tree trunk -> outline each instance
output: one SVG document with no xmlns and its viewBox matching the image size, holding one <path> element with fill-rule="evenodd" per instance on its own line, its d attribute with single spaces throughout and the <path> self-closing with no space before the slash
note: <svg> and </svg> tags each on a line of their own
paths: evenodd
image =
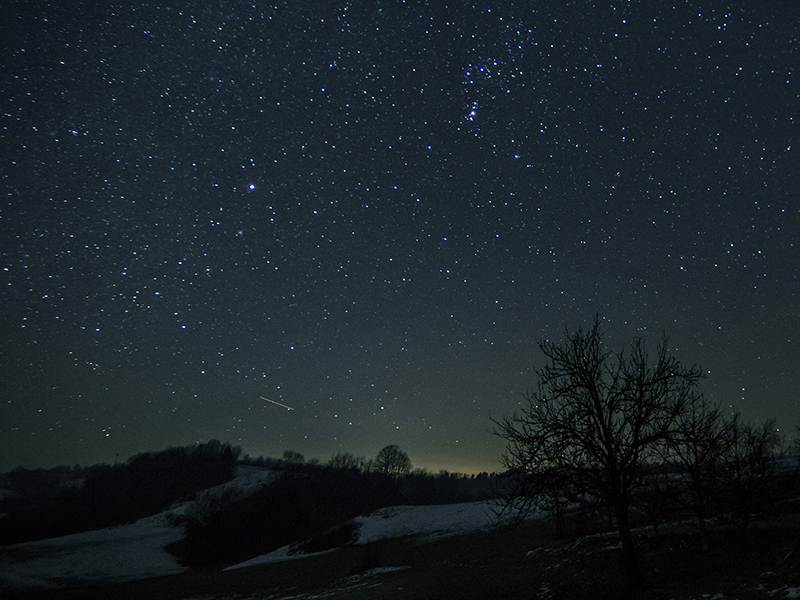
<svg viewBox="0 0 800 600">
<path fill-rule="evenodd" d="M 702 545 L 703 552 L 709 552 L 709 541 L 705 518 L 706 512 L 706 506 L 704 492 L 699 483 L 699 479 L 695 479 L 692 491 L 693 496 L 692 498 L 694 511 L 698 521 L 698 527 Z"/>
<path fill-rule="evenodd" d="M 703 552 L 708 552 L 710 548 L 706 523 L 704 516 L 701 513 L 698 517 L 698 526 L 701 539 L 702 546 Z"/>
<path fill-rule="evenodd" d="M 642 586 L 643 580 L 637 552 L 631 532 L 629 520 L 628 507 L 626 503 L 622 502 L 618 502 L 615 507 L 615 513 L 618 530 L 623 549 L 625 564 L 630 586 L 632 590 L 638 589 Z"/>
</svg>

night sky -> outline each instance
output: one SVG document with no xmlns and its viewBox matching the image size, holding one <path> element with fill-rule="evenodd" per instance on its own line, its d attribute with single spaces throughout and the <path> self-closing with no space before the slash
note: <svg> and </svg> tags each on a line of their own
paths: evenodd
<svg viewBox="0 0 800 600">
<path fill-rule="evenodd" d="M 325 462 L 338 451 L 373 457 L 384 445 L 398 444 L 418 467 L 469 472 L 499 470 L 503 441 L 491 435 L 492 421 L 519 407 L 542 359 L 536 343 L 603 317 L 606 341 L 617 348 L 640 335 L 655 346 L 665 332 L 675 356 L 704 370 L 703 392 L 753 421 L 774 417 L 783 432 L 800 422 L 800 124 L 800 2 L 486 2 L 318 2 L 294 0 L 276 5 L 230 1 L 171 3 L 4 2 L 0 19 L 2 128 L 1 210 L 0 469 L 123 461 L 135 453 L 219 438 L 253 455 L 279 456 L 288 448 Z"/>
</svg>

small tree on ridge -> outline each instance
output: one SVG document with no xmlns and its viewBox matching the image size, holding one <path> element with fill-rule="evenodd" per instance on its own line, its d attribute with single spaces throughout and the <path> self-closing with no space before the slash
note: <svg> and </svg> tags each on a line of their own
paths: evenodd
<svg viewBox="0 0 800 600">
<path fill-rule="evenodd" d="M 396 445 L 392 444 L 384 447 L 378 454 L 373 464 L 375 471 L 394 477 L 409 473 L 412 467 L 411 461 L 408 455 L 404 452 Z"/>
</svg>

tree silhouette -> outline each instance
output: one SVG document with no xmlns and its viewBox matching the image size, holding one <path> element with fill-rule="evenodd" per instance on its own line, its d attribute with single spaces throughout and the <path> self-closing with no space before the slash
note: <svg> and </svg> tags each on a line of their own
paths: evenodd
<svg viewBox="0 0 800 600">
<path fill-rule="evenodd" d="M 800 462 L 800 423 L 795 425 L 794 436 L 789 448 L 789 452 Z"/>
<path fill-rule="evenodd" d="M 722 463 L 731 446 L 730 435 L 730 423 L 725 421 L 721 407 L 718 403 L 711 403 L 701 396 L 693 396 L 685 405 L 677 419 L 675 431 L 666 444 L 666 453 L 664 459 L 680 467 L 684 477 L 676 481 L 680 487 L 677 496 L 680 503 L 688 507 L 694 514 L 697 519 L 703 550 L 708 551 L 709 545 L 706 521 L 712 510 L 711 503 L 718 491 L 722 472 Z"/>
<path fill-rule="evenodd" d="M 725 505 L 739 517 L 742 529 L 747 529 L 752 515 L 761 513 L 770 508 L 778 499 L 776 489 L 781 442 L 774 420 L 768 420 L 759 425 L 742 423 L 739 414 L 735 414 L 727 428 L 728 444 L 722 472 L 722 484 Z"/>
<path fill-rule="evenodd" d="M 305 464 L 305 459 L 304 455 L 299 452 L 291 450 L 285 450 L 283 453 L 283 459 L 286 463 L 295 464 Z"/>
<path fill-rule="evenodd" d="M 396 445 L 392 444 L 385 447 L 379 452 L 374 462 L 373 467 L 375 471 L 394 477 L 406 474 L 411 471 L 412 465 L 410 457 Z"/>
<path fill-rule="evenodd" d="M 545 366 L 537 370 L 538 389 L 524 395 L 527 405 L 521 411 L 496 422 L 496 434 L 509 442 L 502 462 L 515 481 L 506 507 L 533 508 L 542 497 L 552 501 L 553 493 L 564 489 L 606 502 L 613 510 L 624 553 L 626 569 L 632 586 L 637 588 L 643 581 L 637 552 L 631 532 L 630 509 L 634 493 L 641 484 L 645 463 L 656 459 L 660 448 L 674 433 L 677 418 L 691 400 L 697 397 L 696 387 L 701 375 L 696 367 L 686 368 L 668 354 L 665 340 L 652 358 L 640 338 L 616 355 L 603 348 L 599 316 L 590 330 L 571 333 L 566 329 L 564 343 L 540 341 L 539 345 L 546 359 Z"/>
</svg>

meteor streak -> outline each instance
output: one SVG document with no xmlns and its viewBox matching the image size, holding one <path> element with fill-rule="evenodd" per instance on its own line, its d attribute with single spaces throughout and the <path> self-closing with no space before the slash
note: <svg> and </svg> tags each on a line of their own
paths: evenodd
<svg viewBox="0 0 800 600">
<path fill-rule="evenodd" d="M 294 410 L 293 408 L 275 401 L 267 399 L 268 398 L 262 397 L 260 398 L 266 401 L 282 407 L 287 409 L 288 410 Z"/>
</svg>

